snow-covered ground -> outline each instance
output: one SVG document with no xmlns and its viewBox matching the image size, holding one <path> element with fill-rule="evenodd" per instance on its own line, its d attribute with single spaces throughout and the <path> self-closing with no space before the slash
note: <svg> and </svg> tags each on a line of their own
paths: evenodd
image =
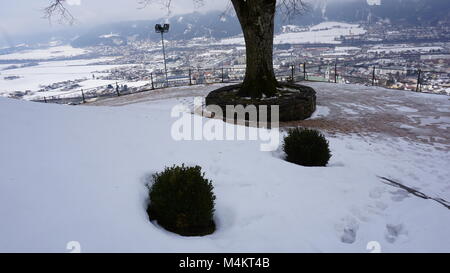
<svg viewBox="0 0 450 273">
<path fill-rule="evenodd" d="M 306 43 L 317 43 L 340 44 L 336 39 L 343 35 L 358 35 L 363 34 L 367 31 L 365 29 L 356 24 L 351 24 L 339 22 L 323 22 L 310 28 L 309 31 L 297 32 L 293 32 L 283 33 L 275 35 L 274 40 L 274 44 L 283 44 L 287 43 L 291 44 Z M 224 39 L 219 42 L 221 44 L 232 44 L 243 45 L 245 44 L 243 36 L 228 38 Z"/>
<path fill-rule="evenodd" d="M 174 141 L 171 136 L 171 127 L 175 120 L 170 114 L 173 106 L 180 103 L 192 105 L 192 95 L 203 95 L 219 86 L 215 85 L 161 90 L 101 101 L 91 106 L 63 106 L 0 98 L 0 220 L 0 251 L 65 252 L 68 241 L 79 241 L 82 252 L 139 252 L 346 252 L 368 252 L 366 245 L 377 240 L 383 252 L 450 251 L 450 211 L 439 203 L 419 198 L 400 189 L 383 183 L 378 176 L 387 177 L 432 196 L 450 200 L 449 144 L 448 134 L 439 146 L 378 131 L 365 134 L 344 131 L 330 132 L 326 131 L 333 156 L 327 167 L 303 167 L 286 162 L 280 149 L 274 152 L 260 152 L 260 141 Z M 148 221 L 146 212 L 148 176 L 168 166 L 183 163 L 201 166 L 215 186 L 217 231 L 210 236 L 186 238 L 167 232 Z M 448 97 L 395 91 L 357 86 L 352 90 L 360 97 L 350 105 L 347 100 L 338 101 L 340 97 L 348 97 L 352 89 L 343 85 L 311 84 L 318 92 L 318 112 L 312 119 L 331 120 L 339 112 L 340 118 L 358 122 L 353 112 L 390 115 L 396 111 L 392 105 L 408 107 L 399 109 L 398 114 L 421 116 L 431 103 L 436 110 L 425 123 L 437 122 L 447 127 L 450 108 Z M 372 106 L 360 102 L 381 92 L 392 106 L 385 106 L 385 101 L 371 100 Z M 215 119 L 217 125 L 234 126 Z M 331 93 L 335 93 L 336 101 L 328 101 Z M 344 106 L 354 112 L 337 111 Z M 420 129 L 421 123 L 407 123 Z"/>
<path fill-rule="evenodd" d="M 9 54 L 0 54 L 0 60 L 38 60 L 55 58 L 64 57 L 72 57 L 82 55 L 88 53 L 89 51 L 84 49 L 78 48 L 74 48 L 68 45 L 63 45 L 65 46 L 60 46 L 50 47 L 43 49 L 27 50 Z"/>
<path fill-rule="evenodd" d="M 116 69 L 125 69 L 130 66 L 135 66 L 135 64 L 107 65 L 99 64 L 114 60 L 116 57 L 89 58 L 89 56 L 80 56 L 89 52 L 88 50 L 75 48 L 68 45 L 61 46 L 52 46 L 44 49 L 24 50 L 9 54 L 0 55 L 0 59 L 6 63 L 0 65 L 0 96 L 7 96 L 20 94 L 26 100 L 66 94 L 70 96 L 75 92 L 79 92 L 82 88 L 83 90 L 105 87 L 110 84 L 115 85 L 117 81 L 120 84 L 125 84 L 129 87 L 141 87 L 149 83 L 149 81 L 138 81 L 106 80 L 100 79 L 97 77 L 108 76 L 107 70 Z M 50 89 L 43 91 L 44 88 L 53 84 L 57 84 Z M 77 60 L 66 59 L 74 56 L 78 56 Z M 68 83 L 65 81 L 73 81 Z"/>
<path fill-rule="evenodd" d="M 55 61 L 42 62 L 37 65 L 33 66 L 4 70 L 0 70 L 0 94 L 5 96 L 16 91 L 33 91 L 28 95 L 24 99 L 32 99 L 37 96 L 37 97 L 57 95 L 67 93 L 68 91 L 53 90 L 45 92 L 36 92 L 44 86 L 60 82 L 71 80 L 84 80 L 79 82 L 80 88 L 88 89 L 115 83 L 117 80 L 106 80 L 92 79 L 93 74 L 97 77 L 107 75 L 107 73 L 100 73 L 106 70 L 123 67 L 128 65 L 97 65 L 96 63 L 113 59 L 111 58 L 99 58 L 95 59 L 83 59 L 77 60 Z M 128 87 L 141 86 L 149 82 L 131 82 L 127 83 Z M 16 76 L 20 78 L 10 80 L 6 79 L 10 76 Z M 73 92 L 73 89 L 68 92 Z"/>
<path fill-rule="evenodd" d="M 401 45 L 381 46 L 375 46 L 371 49 L 366 52 L 371 53 L 395 53 L 410 52 L 429 53 L 427 52 L 439 51 L 443 50 L 443 48 L 439 46 L 429 46 L 415 47 L 410 45 L 404 44 L 399 44 Z"/>
<path fill-rule="evenodd" d="M 0 78 L 0 92 L 5 92 L 15 90 L 28 90 L 37 91 L 40 87 L 40 85 L 45 85 L 68 80 L 73 80 L 79 78 L 92 77 L 92 72 L 95 71 L 107 69 L 112 66 L 89 66 L 88 64 L 97 61 L 95 60 L 77 60 L 75 61 L 53 61 L 40 63 L 40 65 L 1 71 L 2 78 Z M 8 76 L 17 76 L 21 78 L 14 80 L 7 80 L 3 78 Z"/>
</svg>

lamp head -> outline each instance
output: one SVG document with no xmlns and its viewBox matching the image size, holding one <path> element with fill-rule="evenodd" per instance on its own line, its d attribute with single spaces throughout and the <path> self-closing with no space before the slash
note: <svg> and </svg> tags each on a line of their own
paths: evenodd
<svg viewBox="0 0 450 273">
<path fill-rule="evenodd" d="M 169 30 L 169 24 L 165 24 L 161 25 L 162 24 L 157 24 L 156 23 L 155 28 L 156 33 L 167 33 Z"/>
</svg>

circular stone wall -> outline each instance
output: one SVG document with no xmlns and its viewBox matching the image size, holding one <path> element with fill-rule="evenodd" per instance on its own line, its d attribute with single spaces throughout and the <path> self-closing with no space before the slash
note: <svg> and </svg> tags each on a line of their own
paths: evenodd
<svg viewBox="0 0 450 273">
<path fill-rule="evenodd" d="M 314 89 L 310 87 L 291 83 L 280 83 L 276 96 L 268 98 L 255 99 L 247 97 L 239 97 L 237 94 L 241 84 L 222 87 L 209 93 L 206 98 L 206 105 L 218 105 L 226 117 L 226 105 L 242 105 L 245 107 L 248 105 L 254 105 L 257 107 L 260 105 L 279 105 L 279 122 L 302 120 L 310 117 L 316 109 L 316 93 Z M 270 109 L 269 107 L 268 118 L 270 121 Z"/>
</svg>

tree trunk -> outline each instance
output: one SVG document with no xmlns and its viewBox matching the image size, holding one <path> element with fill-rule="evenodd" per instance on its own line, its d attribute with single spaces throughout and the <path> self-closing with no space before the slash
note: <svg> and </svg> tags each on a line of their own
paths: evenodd
<svg viewBox="0 0 450 273">
<path fill-rule="evenodd" d="M 246 72 L 243 84 L 238 94 L 243 97 L 261 98 L 263 94 L 270 97 L 274 95 L 278 84 L 274 74 L 273 63 L 273 48 L 274 26 L 274 21 L 276 5 L 276 0 L 231 0 L 242 28 L 244 35 L 246 47 Z"/>
</svg>

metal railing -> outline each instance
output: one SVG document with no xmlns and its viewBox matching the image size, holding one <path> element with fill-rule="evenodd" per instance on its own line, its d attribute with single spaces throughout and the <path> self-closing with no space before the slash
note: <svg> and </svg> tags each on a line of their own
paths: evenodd
<svg viewBox="0 0 450 273">
<path fill-rule="evenodd" d="M 369 66 L 356 66 L 338 65 L 338 63 L 315 65 L 304 62 L 299 64 L 279 67 L 275 70 L 276 78 L 280 81 L 298 82 L 307 81 L 359 84 L 370 86 L 380 86 L 393 89 L 430 93 L 437 93 L 429 89 L 430 85 L 444 90 L 447 85 L 450 89 L 450 73 L 409 68 L 402 69 L 398 68 Z M 165 80 L 165 71 L 151 72 L 146 79 L 138 79 L 148 81 L 148 83 L 137 87 L 127 86 L 133 85 L 133 81 L 127 80 L 119 80 L 114 84 L 110 84 L 93 88 L 76 90 L 57 95 L 34 97 L 32 101 L 51 103 L 72 104 L 80 104 L 88 102 L 94 99 L 116 97 L 164 88 L 193 85 L 223 83 L 238 83 L 243 81 L 245 74 L 245 68 L 221 67 L 217 68 L 199 68 L 173 69 L 168 71 L 168 81 Z M 444 91 L 438 93 L 450 95 Z"/>
<path fill-rule="evenodd" d="M 300 76 L 303 80 L 312 81 L 359 84 L 385 87 L 385 88 L 418 92 L 450 95 L 449 91 L 450 85 L 450 72 L 440 71 L 432 71 L 409 67 L 403 68 L 376 66 L 367 66 L 361 65 L 357 66 L 339 65 L 336 63 L 321 65 L 316 65 L 304 63 L 296 67 L 304 74 Z"/>
</svg>

